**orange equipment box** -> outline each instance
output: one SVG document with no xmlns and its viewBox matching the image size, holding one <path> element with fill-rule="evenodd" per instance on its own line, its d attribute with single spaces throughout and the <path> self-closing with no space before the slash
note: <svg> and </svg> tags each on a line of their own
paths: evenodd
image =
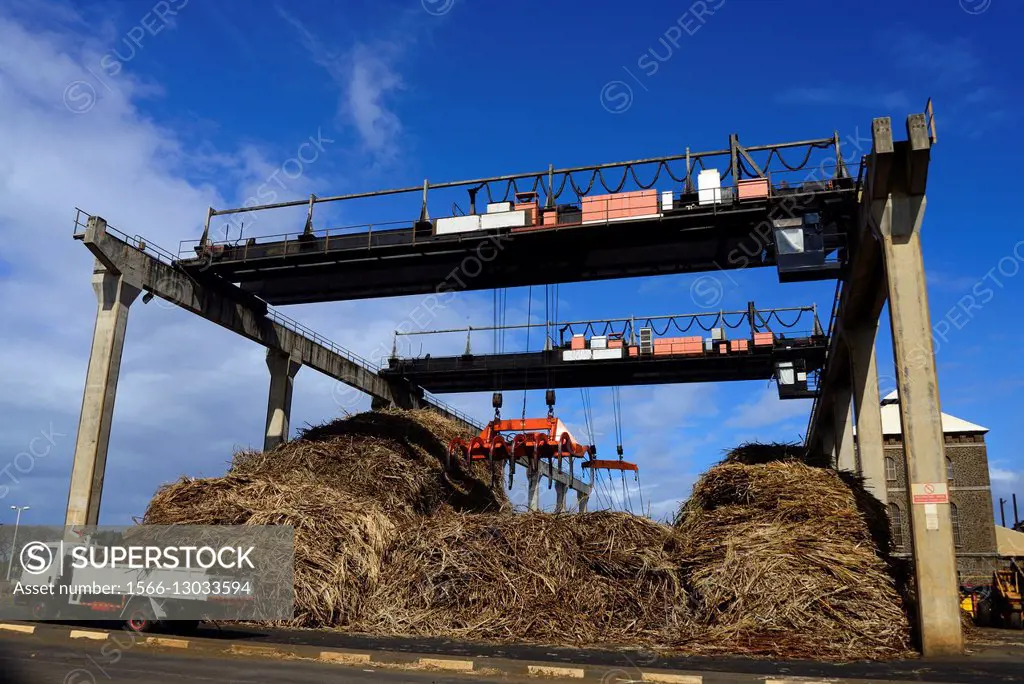
<svg viewBox="0 0 1024 684">
<path fill-rule="evenodd" d="M 586 341 L 584 335 L 580 334 L 581 335 L 573 335 L 571 342 L 571 350 L 581 350 L 586 349 Z"/>
<path fill-rule="evenodd" d="M 658 195 L 656 190 L 642 190 L 622 193 L 590 196 L 583 197 L 581 201 L 582 217 L 583 222 L 594 221 L 602 221 L 657 214 L 659 210 L 658 203 Z"/>
<path fill-rule="evenodd" d="M 516 203 L 513 208 L 517 211 L 522 210 L 526 210 L 527 225 L 537 225 L 537 218 L 539 214 L 539 205 L 537 201 L 522 203 Z"/>
<path fill-rule="evenodd" d="M 772 332 L 754 332 L 754 347 L 767 346 L 773 346 L 774 338 Z"/>
<path fill-rule="evenodd" d="M 747 352 L 749 349 L 749 340 L 729 340 L 729 346 L 730 352 Z"/>
<path fill-rule="evenodd" d="M 738 197 L 740 201 L 751 199 L 763 199 L 768 197 L 769 193 L 769 184 L 767 179 L 763 178 L 747 179 L 739 180 L 737 184 L 738 188 Z"/>
</svg>

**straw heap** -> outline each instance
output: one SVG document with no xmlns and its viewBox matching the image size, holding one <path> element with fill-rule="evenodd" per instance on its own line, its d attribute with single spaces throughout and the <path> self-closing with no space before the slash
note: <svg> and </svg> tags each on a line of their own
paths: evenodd
<svg viewBox="0 0 1024 684">
<path fill-rule="evenodd" d="M 675 526 L 684 540 L 689 566 L 688 581 L 701 625 L 700 645 L 703 650 L 778 656 L 847 659 L 895 657 L 907 651 L 909 628 L 896 587 L 886 565 L 887 548 L 878 548 L 870 530 L 879 524 L 865 519 L 850 485 L 858 486 L 856 479 L 846 483 L 835 472 L 790 461 L 751 466 L 729 463 L 712 468 L 696 485 L 691 499 L 681 507 Z"/>
<path fill-rule="evenodd" d="M 367 632 L 572 645 L 634 645 L 691 653 L 839 659 L 888 658 L 906 654 L 909 627 L 888 568 L 888 526 L 884 510 L 856 477 L 792 461 L 794 445 L 744 445 L 702 477 L 671 527 L 627 513 L 600 512 L 578 515 L 512 512 L 502 487 L 492 489 L 490 471 L 457 465 L 448 473 L 443 466 L 448 440 L 460 433 L 457 424 L 430 411 L 366 413 L 305 430 L 299 439 L 266 453 L 239 452 L 225 478 L 185 479 L 159 489 L 143 520 L 155 524 L 289 524 L 295 526 L 296 625 Z"/>
</svg>

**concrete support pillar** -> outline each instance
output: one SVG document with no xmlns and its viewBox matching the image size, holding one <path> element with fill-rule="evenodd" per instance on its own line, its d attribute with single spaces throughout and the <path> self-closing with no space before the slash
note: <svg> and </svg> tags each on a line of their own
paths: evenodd
<svg viewBox="0 0 1024 684">
<path fill-rule="evenodd" d="M 828 421 L 828 423 L 822 426 L 820 430 L 821 439 L 820 444 L 824 456 L 829 465 L 834 467 L 836 464 L 836 446 L 834 421 Z M 826 413 L 825 418 L 828 418 Z"/>
<path fill-rule="evenodd" d="M 540 510 L 539 498 L 540 492 L 540 474 L 539 469 L 529 472 L 528 477 L 528 510 L 532 511 L 536 511 Z"/>
<path fill-rule="evenodd" d="M 302 364 L 294 360 L 289 355 L 273 350 L 268 350 L 266 361 L 270 374 L 270 384 L 264 445 L 264 452 L 272 449 L 288 440 L 294 378 Z"/>
<path fill-rule="evenodd" d="M 870 324 L 848 329 L 845 334 L 850 354 L 856 429 L 856 443 L 860 473 L 864 478 L 866 488 L 883 504 L 887 504 L 887 484 L 885 472 L 883 439 L 875 346 L 877 330 L 877 321 Z"/>
<path fill-rule="evenodd" d="M 566 483 L 556 482 L 554 485 L 556 496 L 555 513 L 561 513 L 565 511 L 565 502 L 567 487 Z"/>
<path fill-rule="evenodd" d="M 842 385 L 835 389 L 833 400 L 833 411 L 835 443 L 835 457 L 836 467 L 841 470 L 856 471 L 856 460 L 854 448 L 852 401 L 852 388 L 848 385 Z"/>
<path fill-rule="evenodd" d="M 587 510 L 589 499 L 589 493 L 587 493 L 577 490 L 576 495 L 577 493 L 578 512 L 583 513 L 587 512 Z"/>
<path fill-rule="evenodd" d="M 92 284 L 98 300 L 98 305 L 74 455 L 65 525 L 97 525 L 98 521 L 110 432 L 129 308 L 139 293 L 139 289 L 127 283 L 121 275 L 106 270 L 97 261 L 97 270 L 93 273 Z"/>
<path fill-rule="evenodd" d="M 911 502 L 909 506 L 918 603 L 918 612 L 923 654 L 928 657 L 959 655 L 963 650 L 956 567 L 948 499 L 942 493 L 946 492 L 947 482 L 940 412 L 940 404 L 925 276 L 920 239 L 920 229 L 925 207 L 925 195 L 893 194 L 878 202 L 876 214 L 883 247 L 905 459 Z M 932 502 L 913 503 L 914 499 L 927 493 Z"/>
</svg>

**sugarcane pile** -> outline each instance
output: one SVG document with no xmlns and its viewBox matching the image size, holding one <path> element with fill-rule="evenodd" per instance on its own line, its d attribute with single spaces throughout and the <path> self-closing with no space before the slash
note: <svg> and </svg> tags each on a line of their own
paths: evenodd
<svg viewBox="0 0 1024 684">
<path fill-rule="evenodd" d="M 295 530 L 294 584 L 296 610 L 292 625 L 314 627 L 348 625 L 361 615 L 363 601 L 376 588 L 384 554 L 394 541 L 396 530 L 419 515 L 446 510 L 498 511 L 510 507 L 502 488 L 491 489 L 489 476 L 475 468 L 471 472 L 458 464 L 449 472 L 441 465 L 449 437 L 459 433 L 455 423 L 431 411 L 382 411 L 361 414 L 306 430 L 296 439 L 267 452 L 237 452 L 225 477 L 203 479 L 185 478 L 159 488 L 142 519 L 143 524 L 258 525 L 292 525 Z"/>
<path fill-rule="evenodd" d="M 861 481 L 792 460 L 750 466 L 729 462 L 711 469 L 696 485 L 690 500 L 681 507 L 674 525 L 684 541 L 687 567 L 686 578 L 698 625 L 699 647 L 703 652 L 738 652 L 757 655 L 835 659 L 883 658 L 901 655 L 908 650 L 909 627 L 897 589 L 887 566 L 888 524 L 868 517 L 886 514 L 879 507 L 863 508 L 853 490 L 863 488 Z"/>
<path fill-rule="evenodd" d="M 225 477 L 200 480 L 186 478 L 160 488 L 146 512 L 143 523 L 291 525 L 295 527 L 295 626 L 334 628 L 383 635 L 409 635 L 566 645 L 642 646 L 687 653 L 840 659 L 891 658 L 907 652 L 907 621 L 886 564 L 888 545 L 886 514 L 855 477 L 793 461 L 793 445 L 744 446 L 746 456 L 735 455 L 703 476 L 671 526 L 620 511 L 579 514 L 515 513 L 485 467 L 443 466 L 448 439 L 459 434 L 458 424 L 429 411 L 364 413 L 307 430 L 297 439 L 268 452 L 239 452 Z"/>
<path fill-rule="evenodd" d="M 377 591 L 369 600 L 366 618 L 356 627 L 365 632 L 574 645 L 653 644 L 665 642 L 665 631 L 679 619 L 686 619 L 687 596 L 674 548 L 676 539 L 670 527 L 629 513 L 604 511 L 579 515 L 534 513 L 463 514 L 451 513 L 424 519 L 401 532 L 386 559 Z"/>
</svg>

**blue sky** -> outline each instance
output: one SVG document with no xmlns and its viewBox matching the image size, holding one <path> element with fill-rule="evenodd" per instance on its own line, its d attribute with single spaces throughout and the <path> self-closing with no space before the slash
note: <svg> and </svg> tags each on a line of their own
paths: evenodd
<svg viewBox="0 0 1024 684">
<path fill-rule="evenodd" d="M 943 410 L 987 427 L 995 496 L 1024 491 L 1017 429 L 1024 379 L 1018 356 L 1024 252 L 1015 218 L 1006 208 L 1015 176 L 1007 144 L 1020 102 L 1021 61 L 1015 50 L 1024 8 L 1009 0 L 824 3 L 812 1 L 707 0 L 703 3 L 521 2 L 511 8 L 477 0 L 389 0 L 293 3 L 253 1 L 244 6 L 192 1 L 77 3 L 6 0 L 0 8 L 0 242 L 1 376 L 0 455 L 5 503 L 33 506 L 32 523 L 62 519 L 94 311 L 88 252 L 69 237 L 75 205 L 175 252 L 180 241 L 198 238 L 207 206 L 238 206 L 274 179 L 277 199 L 362 191 L 563 166 L 590 164 L 726 147 L 730 132 L 752 145 L 842 134 L 849 157 L 865 142 L 873 116 L 891 115 L 896 126 L 933 96 L 939 123 L 923 237 L 933 323 L 945 321 L 936 344 Z M 262 444 L 267 379 L 262 349 L 157 301 L 132 307 L 111 444 L 101 521 L 120 524 L 141 513 L 155 487 L 180 475 L 219 475 L 234 447 Z M 778 402 L 775 387 L 760 383 L 625 388 L 622 393 L 626 455 L 641 465 L 641 484 L 655 516 L 667 515 L 721 451 L 745 439 L 799 439 L 806 429 L 808 401 Z M 561 286 L 562 319 L 696 312 L 708 305 L 689 296 L 696 275 Z M 412 298 L 289 307 L 285 312 L 356 352 L 371 355 L 420 301 Z M 778 285 L 773 271 L 720 275 L 721 307 L 831 305 L 833 283 Z M 317 422 L 368 403 L 305 368 L 298 374 L 292 423 Z M 320 219 L 335 224 L 409 219 L 415 202 L 381 201 L 332 207 Z M 431 322 L 439 328 L 491 322 L 491 294 L 463 292 Z M 610 389 L 593 389 L 597 441 L 606 454 L 614 451 Z M 263 214 L 245 227 L 250 236 L 298 229 L 301 215 Z M 559 392 L 560 413 L 575 427 L 584 422 L 578 390 Z M 879 343 L 883 390 L 893 387 L 886 317 Z M 483 420 L 490 414 L 489 395 L 448 398 Z M 320 146 L 298 174 L 280 172 L 311 137 Z M 508 323 L 527 320 L 527 291 L 509 291 Z M 981 283 L 993 290 L 981 309 L 956 308 Z M 528 395 L 528 413 L 544 412 L 542 391 Z M 507 392 L 506 406 L 521 411 L 522 393 Z M 39 456 L 14 462 L 33 443 Z M 544 302 L 538 287 L 533 312 Z"/>
</svg>

